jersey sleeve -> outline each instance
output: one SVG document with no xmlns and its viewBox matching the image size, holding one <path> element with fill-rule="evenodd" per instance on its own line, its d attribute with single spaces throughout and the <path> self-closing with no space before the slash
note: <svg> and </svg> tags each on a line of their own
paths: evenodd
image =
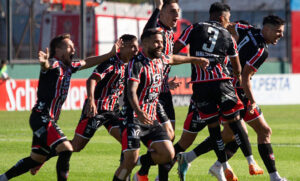
<svg viewBox="0 0 300 181">
<path fill-rule="evenodd" d="M 245 31 L 247 31 L 254 26 L 241 24 L 240 23 L 236 23 L 235 27 L 235 31 L 236 31 L 238 35 L 241 35 L 245 33 Z"/>
<path fill-rule="evenodd" d="M 264 48 L 258 48 L 256 52 L 246 63 L 248 65 L 256 72 L 257 72 L 258 68 L 264 63 L 268 55 L 268 53 L 266 49 Z"/>
<path fill-rule="evenodd" d="M 191 38 L 191 34 L 193 30 L 194 26 L 195 25 L 191 25 L 189 26 L 183 31 L 178 40 L 179 42 L 186 46 L 186 45 L 190 43 Z"/>
<path fill-rule="evenodd" d="M 141 62 L 137 61 L 134 59 L 130 61 L 128 65 L 128 80 L 139 82 L 140 82 L 141 75 L 142 69 L 142 67 Z"/>
<path fill-rule="evenodd" d="M 74 73 L 78 71 L 82 66 L 82 62 L 80 61 L 76 61 L 71 63 L 72 69 L 72 73 Z"/>
<path fill-rule="evenodd" d="M 159 17 L 160 11 L 160 10 L 156 8 L 152 14 L 150 18 L 145 26 L 143 31 L 148 30 L 146 29 L 156 28 L 157 26 L 157 22 Z"/>
<path fill-rule="evenodd" d="M 103 79 L 107 73 L 108 74 L 110 72 L 112 72 L 114 68 L 113 64 L 110 63 L 110 61 L 106 61 L 102 63 L 95 68 L 92 74 L 93 75 L 94 75 L 100 78 L 101 79 Z"/>
<path fill-rule="evenodd" d="M 229 48 L 227 52 L 227 56 L 231 57 L 235 57 L 238 56 L 238 51 L 237 44 L 234 38 L 230 35 L 230 41 L 229 39 L 230 44 Z"/>
</svg>

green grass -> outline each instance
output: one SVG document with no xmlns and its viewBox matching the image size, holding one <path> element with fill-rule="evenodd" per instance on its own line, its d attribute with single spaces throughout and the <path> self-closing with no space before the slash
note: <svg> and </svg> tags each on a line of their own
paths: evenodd
<svg viewBox="0 0 300 181">
<path fill-rule="evenodd" d="M 299 172 L 300 164 L 300 114 L 299 116 L 300 105 L 295 105 L 291 106 L 261 106 L 265 117 L 273 132 L 272 139 L 273 147 L 276 158 L 277 169 L 282 176 L 286 177 L 291 181 L 300 181 L 300 176 Z M 72 155 L 69 181 L 107 181 L 111 180 L 115 171 L 119 164 L 120 146 L 106 131 L 104 128 L 100 128 L 85 149 L 81 152 Z M 0 112 L 0 173 L 4 172 L 16 163 L 20 159 L 29 155 L 30 151 L 32 135 L 28 122 L 30 112 Z M 187 181 L 212 181 L 216 179 L 207 174 L 209 168 L 216 159 L 215 153 L 210 152 L 195 160 L 188 172 Z M 261 176 L 249 176 L 247 163 L 241 152 L 240 150 L 229 162 L 237 175 L 241 181 L 255 180 L 256 181 L 267 181 L 269 178 L 267 173 Z M 12 180 L 19 181 L 56 181 L 56 174 L 55 170 L 56 158 L 53 158 L 44 165 L 36 176 L 32 176 L 27 173 Z M 74 130 L 80 116 L 80 111 L 63 111 L 58 123 L 69 139 L 73 139 Z M 182 125 L 186 115 L 187 107 L 176 107 L 176 140 L 178 140 L 182 131 Z M 258 154 L 256 142 L 256 136 L 252 129 L 248 127 L 251 142 L 254 156 L 259 164 L 266 170 Z M 208 132 L 206 128 L 200 133 L 192 148 L 202 140 L 208 136 Z M 176 165 L 170 173 L 170 181 L 174 181 L 179 180 L 176 173 Z M 149 176 L 151 181 L 157 176 L 157 167 L 153 167 L 150 172 Z M 141 150 L 141 153 L 145 153 L 144 145 Z M 133 173 L 137 171 L 136 167 Z"/>
</svg>

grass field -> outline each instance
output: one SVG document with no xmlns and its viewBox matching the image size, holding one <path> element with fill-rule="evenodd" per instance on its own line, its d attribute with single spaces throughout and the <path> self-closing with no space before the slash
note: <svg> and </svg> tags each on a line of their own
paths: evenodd
<svg viewBox="0 0 300 181">
<path fill-rule="evenodd" d="M 291 181 L 300 181 L 300 176 L 299 172 L 300 168 L 300 105 L 295 105 L 291 106 L 261 106 L 266 119 L 273 131 L 272 139 L 273 147 L 276 158 L 276 163 L 279 173 L 287 178 Z M 104 128 L 100 128 L 85 149 L 81 152 L 72 154 L 69 181 L 108 181 L 112 180 L 113 175 L 119 164 L 120 146 L 106 131 Z M 0 172 L 1 174 L 12 166 L 20 159 L 29 155 L 30 152 L 32 133 L 28 123 L 30 112 L 0 112 Z M 212 181 L 216 179 L 207 174 L 209 168 L 216 159 L 215 153 L 210 152 L 195 160 L 188 172 L 187 181 Z M 229 162 L 241 181 L 246 181 L 250 180 L 261 181 L 267 181 L 269 178 L 267 173 L 261 176 L 249 176 L 247 163 L 240 150 Z M 44 165 L 36 176 L 32 176 L 28 173 L 14 179 L 16 181 L 52 181 L 56 180 L 56 174 L 55 170 L 56 158 L 53 158 Z M 61 113 L 61 117 L 58 123 L 69 139 L 73 138 L 74 131 L 80 116 L 80 111 L 65 111 Z M 178 140 L 182 131 L 182 125 L 186 115 L 187 107 L 177 107 L 176 110 L 176 140 Z M 266 170 L 258 153 L 255 134 L 251 128 L 249 128 L 249 134 L 252 146 L 254 156 L 259 164 Z M 203 130 L 198 136 L 193 147 L 202 140 L 207 137 L 209 131 Z M 174 181 L 179 180 L 176 173 L 177 164 L 170 173 L 170 181 Z M 153 181 L 157 173 L 157 167 L 153 167 L 150 172 L 150 180 Z M 145 153 L 145 147 L 142 147 L 141 153 Z"/>
</svg>

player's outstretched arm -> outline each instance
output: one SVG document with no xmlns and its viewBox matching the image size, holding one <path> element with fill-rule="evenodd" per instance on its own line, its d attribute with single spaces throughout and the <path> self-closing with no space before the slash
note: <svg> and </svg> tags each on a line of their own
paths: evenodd
<svg viewBox="0 0 300 181">
<path fill-rule="evenodd" d="M 201 57 L 192 57 L 194 56 L 189 57 L 180 55 L 172 55 L 170 59 L 170 60 L 169 64 L 174 65 L 182 64 L 186 63 L 190 63 L 199 64 L 201 68 L 205 69 L 207 69 L 205 68 L 209 66 L 209 60 L 207 58 Z"/>
<path fill-rule="evenodd" d="M 163 0 L 155 0 L 155 4 L 156 8 L 153 12 L 151 16 L 147 22 L 147 24 L 145 26 L 143 31 L 147 30 L 148 29 L 156 28 L 157 26 L 157 22 L 159 17 L 160 11 L 162 8 L 163 4 Z"/>
<path fill-rule="evenodd" d="M 178 54 L 185 46 L 185 45 L 181 43 L 181 42 L 177 40 L 174 45 L 173 53 L 176 54 Z"/>
<path fill-rule="evenodd" d="M 40 50 L 38 54 L 39 60 L 40 65 L 42 70 L 45 71 L 49 69 L 50 68 L 49 57 L 49 50 L 50 49 L 46 48 L 46 52 L 41 51 Z"/>
<path fill-rule="evenodd" d="M 93 66 L 100 64 L 105 61 L 114 56 L 115 56 L 120 47 L 122 46 L 123 42 L 121 39 L 117 39 L 119 40 L 115 43 L 110 52 L 100 56 L 93 56 L 89 57 L 84 60 L 81 60 L 82 67 L 79 69 L 81 70 L 92 67 Z"/>
</svg>

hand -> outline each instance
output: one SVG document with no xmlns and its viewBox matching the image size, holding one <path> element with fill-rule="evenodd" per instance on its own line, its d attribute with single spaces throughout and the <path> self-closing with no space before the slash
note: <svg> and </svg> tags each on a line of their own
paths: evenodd
<svg viewBox="0 0 300 181">
<path fill-rule="evenodd" d="M 247 111 L 250 113 L 248 114 L 252 114 L 250 115 L 254 114 L 254 112 L 257 106 L 255 102 L 252 103 L 247 106 Z"/>
<path fill-rule="evenodd" d="M 46 48 L 46 52 L 40 51 L 39 52 L 38 56 L 40 64 L 44 64 L 48 62 L 49 56 L 49 50 L 50 49 Z"/>
<path fill-rule="evenodd" d="M 198 58 L 196 61 L 192 62 L 199 65 L 201 65 L 199 66 L 203 69 L 205 69 L 209 66 L 210 62 L 207 58 L 199 57 Z"/>
<path fill-rule="evenodd" d="M 141 123 L 146 124 L 152 125 L 153 123 L 153 122 L 149 117 L 147 113 L 143 111 L 139 111 L 138 113 L 137 111 L 138 119 Z"/>
<path fill-rule="evenodd" d="M 115 43 L 110 52 L 112 55 L 112 56 L 116 55 L 118 51 L 123 45 L 123 41 L 120 37 Z"/>
<path fill-rule="evenodd" d="M 178 87 L 179 87 L 182 82 L 176 82 L 174 81 L 178 78 L 177 77 L 176 75 L 173 79 L 168 82 L 169 86 L 170 89 L 173 90 L 174 90 Z"/>
<path fill-rule="evenodd" d="M 89 100 L 88 98 L 88 100 L 85 107 L 84 112 L 85 115 L 86 113 L 87 117 L 92 117 L 96 116 L 97 113 L 98 115 L 97 108 L 94 101 L 93 100 Z"/>
<path fill-rule="evenodd" d="M 161 10 L 163 5 L 163 0 L 155 0 L 155 4 L 156 8 L 159 8 L 157 9 Z"/>
</svg>

